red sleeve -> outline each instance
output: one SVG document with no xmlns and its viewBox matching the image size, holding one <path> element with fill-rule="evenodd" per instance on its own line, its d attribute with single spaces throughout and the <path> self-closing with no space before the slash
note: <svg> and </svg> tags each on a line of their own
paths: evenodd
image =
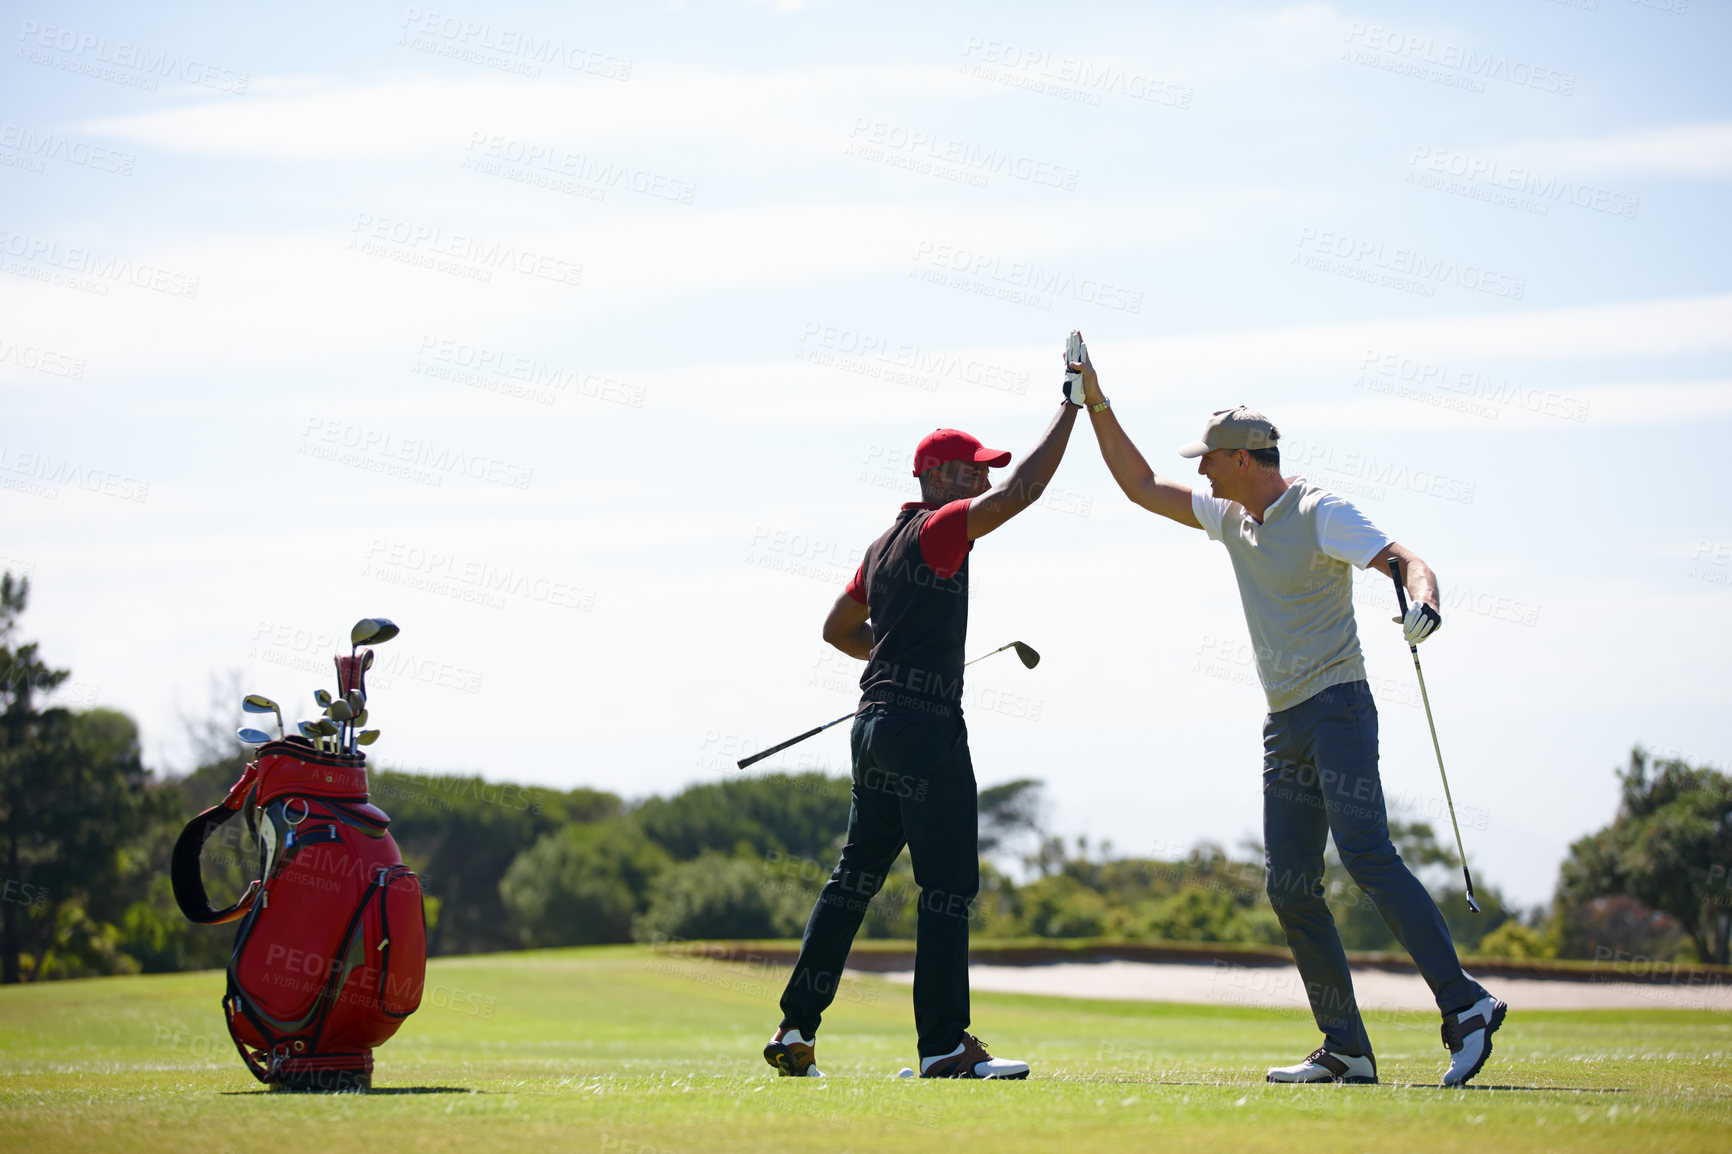
<svg viewBox="0 0 1732 1154">
<path fill-rule="evenodd" d="M 845 588 L 847 595 L 862 605 L 868 604 L 863 578 L 863 563 L 857 569 L 854 575 L 847 584 Z"/>
<path fill-rule="evenodd" d="M 923 559 L 941 579 L 951 579 L 961 567 L 971 546 L 967 533 L 967 515 L 972 499 L 963 499 L 948 503 L 929 515 L 920 529 L 919 542 Z"/>
</svg>

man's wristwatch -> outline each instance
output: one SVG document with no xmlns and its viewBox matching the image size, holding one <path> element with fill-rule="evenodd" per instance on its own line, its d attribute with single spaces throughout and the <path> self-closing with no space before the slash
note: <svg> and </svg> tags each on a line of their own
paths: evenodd
<svg viewBox="0 0 1732 1154">
<path fill-rule="evenodd" d="M 1102 401 L 1088 406 L 1089 410 L 1091 414 L 1103 412 L 1111 407 L 1110 399 L 1103 396 Z"/>
</svg>

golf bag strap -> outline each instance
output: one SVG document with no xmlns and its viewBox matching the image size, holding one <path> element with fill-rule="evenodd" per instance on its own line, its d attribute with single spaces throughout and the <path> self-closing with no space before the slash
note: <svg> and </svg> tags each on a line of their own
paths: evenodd
<svg viewBox="0 0 1732 1154">
<path fill-rule="evenodd" d="M 197 816 L 184 827 L 175 844 L 171 859 L 171 882 L 177 905 L 188 919 L 199 924 L 221 924 L 242 917 L 251 906 L 259 891 L 260 883 L 255 879 L 236 903 L 220 911 L 212 907 L 203 885 L 200 858 L 203 845 L 210 835 L 234 817 L 238 811 L 225 801 Z"/>
<path fill-rule="evenodd" d="M 248 764 L 241 778 L 233 785 L 220 806 L 237 812 L 242 808 L 249 789 L 260 775 L 257 761 Z"/>
<path fill-rule="evenodd" d="M 247 1068 L 260 1083 L 271 1082 L 272 1052 L 275 1046 L 275 1036 L 253 1011 L 236 985 L 232 969 L 227 976 L 228 988 L 222 1003 L 225 1013 L 232 1017 L 237 1014 L 244 1015 L 271 1049 L 260 1050 L 256 1057 L 251 1049 L 235 1032 L 231 1021 L 230 1032 L 238 1053 Z"/>
<path fill-rule="evenodd" d="M 249 1071 L 260 1083 L 269 1083 L 271 1079 L 269 1067 L 254 1057 L 245 1044 L 237 1038 L 235 1042 L 239 1055 Z"/>
</svg>

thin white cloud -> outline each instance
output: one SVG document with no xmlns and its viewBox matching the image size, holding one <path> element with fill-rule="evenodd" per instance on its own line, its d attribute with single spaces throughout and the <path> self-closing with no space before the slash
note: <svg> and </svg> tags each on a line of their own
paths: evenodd
<svg viewBox="0 0 1732 1154">
<path fill-rule="evenodd" d="M 1259 373 L 1360 368 L 1372 352 L 1441 359 L 1448 364 L 1471 359 L 1551 362 L 1620 356 L 1662 358 L 1732 351 L 1732 293 L 1513 313 L 1337 323 L 1155 339 L 1120 347 L 1114 354 L 1157 365 L 1169 373 L 1226 367 Z"/>
<path fill-rule="evenodd" d="M 276 350 L 275 364 L 324 364 L 373 351 L 397 355 L 434 317 L 481 305 L 518 323 L 558 321 L 575 302 L 590 310 L 627 311 L 700 295 L 908 273 L 982 255 L 1011 263 L 1029 260 L 1084 277 L 1066 251 L 1116 243 L 1188 243 L 1226 225 L 1237 203 L 1230 197 L 1174 203 L 1152 212 L 1147 204 L 1094 206 L 1074 220 L 1015 205 L 919 207 L 871 201 L 632 211 L 555 228 L 502 231 L 470 227 L 474 214 L 442 215 L 379 201 L 359 202 L 340 229 L 161 239 L 131 255 L 200 278 L 196 302 L 134 292 L 118 310 L 107 299 L 43 288 L 24 277 L 0 276 L 0 315 L 36 343 L 86 357 L 129 379 L 255 364 L 260 347 Z M 570 288 L 490 267 L 485 285 L 408 265 L 463 236 L 582 266 L 580 285 Z M 384 256 L 349 250 L 376 234 L 406 237 L 425 230 L 433 244 L 381 244 Z M 460 260 L 446 263 L 474 270 L 478 265 Z"/>
<path fill-rule="evenodd" d="M 820 126 L 819 107 L 841 99 L 856 107 L 863 92 L 887 91 L 909 100 L 947 95 L 971 99 L 992 93 L 948 68 L 909 66 L 811 68 L 753 72 L 706 71 L 648 66 L 637 67 L 629 83 L 588 80 L 525 80 L 486 76 L 454 78 L 400 76 L 369 83 L 262 83 L 262 96 L 243 101 L 214 101 L 79 122 L 67 129 L 180 153 L 323 162 L 447 153 L 467 149 L 478 134 L 574 148 L 670 140 L 780 144 Z"/>
<path fill-rule="evenodd" d="M 1659 380 L 1587 387 L 1573 384 L 1539 387 L 1497 380 L 1488 398 L 1465 396 L 1440 387 L 1413 388 L 1387 397 L 1374 393 L 1330 401 L 1284 400 L 1281 404 L 1282 421 L 1292 426 L 1336 431 L 1387 430 L 1400 411 L 1416 417 L 1422 412 L 1425 428 L 1443 431 L 1470 431 L 1479 434 L 1676 424 L 1681 413 L 1696 423 L 1720 421 L 1732 415 L 1732 380 L 1686 381 Z M 1407 402 L 1423 403 L 1424 409 L 1406 409 Z"/>
<path fill-rule="evenodd" d="M 1529 165 L 1537 169 L 1569 173 L 1641 174 L 1722 179 L 1732 177 L 1732 120 L 1652 129 L 1602 137 L 1513 142 L 1498 148 L 1496 154 L 1512 163 Z"/>
<path fill-rule="evenodd" d="M 1210 18 L 1161 19 L 1162 47 L 1158 52 L 1138 41 L 1112 53 L 1076 49 L 1073 42 L 1037 43 L 992 30 L 1003 22 L 987 21 L 977 35 L 957 37 L 955 60 L 936 64 L 855 64 L 741 71 L 635 62 L 628 84 L 590 77 L 529 79 L 485 73 L 465 76 L 417 74 L 422 57 L 404 48 L 397 74 L 361 83 L 295 73 L 253 77 L 246 101 L 214 100 L 69 123 L 67 130 L 185 154 L 323 162 L 425 155 L 466 149 L 478 133 L 575 148 L 680 141 L 780 149 L 833 148 L 836 126 L 887 100 L 934 109 L 943 102 L 1001 101 L 1014 105 L 1029 98 L 1013 81 L 1042 78 L 1042 70 L 1084 66 L 1095 84 L 1069 77 L 1063 84 L 1092 90 L 1114 101 L 1168 103 L 1167 84 L 1212 89 L 1216 102 L 1328 64 L 1343 18 L 1331 4 L 1300 3 L 1269 13 L 1232 17 L 1225 33 Z M 752 0 L 789 15 L 812 9 L 820 0 Z M 1001 83 L 970 76 L 958 64 L 985 64 Z"/>
</svg>

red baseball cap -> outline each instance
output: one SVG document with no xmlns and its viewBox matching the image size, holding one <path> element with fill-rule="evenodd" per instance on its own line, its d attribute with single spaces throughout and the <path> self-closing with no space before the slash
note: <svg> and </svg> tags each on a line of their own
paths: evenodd
<svg viewBox="0 0 1732 1154">
<path fill-rule="evenodd" d="M 940 428 L 927 435 L 918 445 L 915 452 L 913 475 L 917 477 L 926 470 L 954 460 L 962 460 L 994 467 L 1003 467 L 1011 461 L 1011 452 L 985 448 L 977 438 L 958 430 Z"/>
</svg>

